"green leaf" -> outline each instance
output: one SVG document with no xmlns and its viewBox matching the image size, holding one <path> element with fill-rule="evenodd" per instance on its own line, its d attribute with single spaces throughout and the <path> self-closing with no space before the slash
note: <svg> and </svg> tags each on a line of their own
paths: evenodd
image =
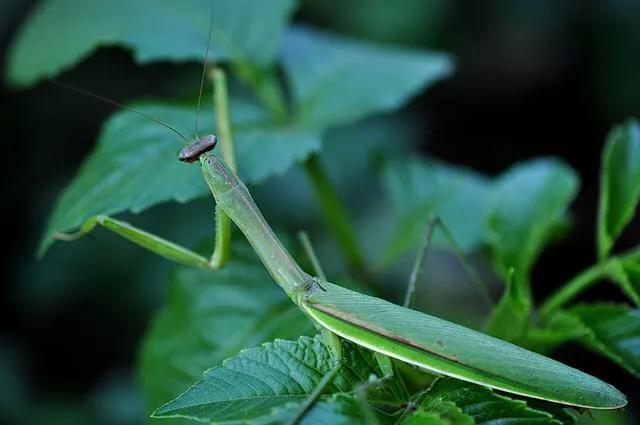
<svg viewBox="0 0 640 425">
<path fill-rule="evenodd" d="M 549 158 L 542 158 L 519 164 L 509 169 L 499 177 L 493 194 L 487 223 L 489 244 L 492 250 L 495 264 L 506 280 L 510 269 L 515 269 L 515 283 L 520 286 L 522 294 L 529 299 L 529 273 L 542 248 L 552 235 L 554 228 L 562 222 L 579 186 L 578 177 L 572 169 L 558 160 Z"/>
<path fill-rule="evenodd" d="M 609 358 L 624 368 L 636 377 L 640 379 L 640 320 L 640 309 L 629 309 L 626 305 L 600 304 L 583 305 L 572 308 L 570 312 L 578 317 L 590 333 L 582 339 L 586 345 Z"/>
<path fill-rule="evenodd" d="M 273 285 L 272 280 L 249 245 L 233 245 L 233 254 L 228 264 L 222 269 L 213 273 L 195 269 L 180 268 L 173 274 L 167 304 L 156 316 L 142 346 L 140 364 L 140 378 L 147 406 L 154 408 L 180 394 L 186 388 L 201 378 L 202 372 L 246 347 L 256 346 L 274 338 L 295 338 L 310 331 L 312 326 L 277 286 Z"/>
<path fill-rule="evenodd" d="M 576 340 L 585 336 L 588 332 L 581 322 L 576 316 L 566 311 L 562 310 L 555 313 L 549 318 L 545 319 L 544 326 L 530 326 L 528 330 L 525 338 L 517 342 L 521 343 L 529 349 L 542 354 L 548 353 L 552 351 L 560 345 L 571 340 Z"/>
<path fill-rule="evenodd" d="M 629 260 L 621 260 L 616 258 L 614 259 L 610 259 L 607 263 L 607 273 L 610 278 L 620 286 L 622 290 L 633 302 L 636 306 L 640 306 L 640 264 Z"/>
<path fill-rule="evenodd" d="M 446 424 L 464 425 L 469 424 L 499 423 L 503 425 L 561 425 L 560 421 L 554 419 L 552 415 L 547 412 L 530 408 L 525 401 L 512 399 L 495 393 L 487 388 L 452 379 L 438 379 L 421 397 L 416 414 L 420 415 L 420 412 L 435 413 L 445 419 Z M 412 422 L 410 417 L 401 424 L 417 424 L 422 422 Z"/>
<path fill-rule="evenodd" d="M 427 221 L 432 214 L 438 215 L 451 232 L 455 240 L 462 250 L 469 251 L 479 246 L 483 241 L 485 234 L 485 222 L 491 185 L 488 179 L 468 169 L 452 166 L 432 160 L 426 160 L 413 156 L 390 160 L 383 170 L 383 186 L 395 213 L 397 223 L 392 237 L 383 255 L 383 263 L 388 263 L 402 253 L 409 249 L 418 245 L 422 238 Z M 444 239 L 439 232 L 435 232 L 434 244 L 442 246 Z"/>
<path fill-rule="evenodd" d="M 358 402 L 352 395 L 342 394 L 335 394 L 327 399 L 318 401 L 314 406 L 302 419 L 298 425 L 371 425 Z M 255 420 L 247 422 L 252 425 L 276 425 L 287 424 L 293 419 L 299 408 L 299 404 L 291 404 L 281 408 L 274 409 L 271 415 Z M 394 423 L 391 416 L 375 411 L 378 425 L 390 424 Z"/>
<path fill-rule="evenodd" d="M 282 52 L 282 62 L 291 86 L 296 115 L 296 122 L 319 129 L 352 123 L 371 114 L 393 110 L 401 106 L 421 90 L 452 73 L 453 65 L 451 58 L 447 54 L 389 46 L 383 46 L 346 38 L 298 26 L 285 34 Z"/>
<path fill-rule="evenodd" d="M 45 0 L 36 4 L 28 20 L 23 25 L 9 54 L 8 78 L 11 83 L 17 85 L 30 85 L 41 79 L 51 77 L 72 67 L 92 53 L 97 48 L 105 46 L 122 46 L 131 50 L 137 62 L 146 63 L 157 61 L 183 62 L 188 61 L 202 62 L 209 26 L 210 0 L 164 0 L 144 1 L 112 0 L 108 1 L 94 0 Z M 283 30 L 295 5 L 295 0 L 274 0 L 267 2 L 259 0 L 214 0 L 213 5 L 213 28 L 210 56 L 214 61 L 245 61 L 262 65 L 272 62 L 279 47 Z"/>
<path fill-rule="evenodd" d="M 325 344 L 321 335 L 312 338 L 302 337 L 297 341 L 276 340 L 260 347 L 241 351 L 237 356 L 227 359 L 219 366 L 205 372 L 204 379 L 193 386 L 174 400 L 164 405 L 154 412 L 154 417 L 184 417 L 218 423 L 255 419 L 270 413 L 272 409 L 294 402 L 302 403 L 333 366 L 333 356 Z M 367 380 L 371 374 L 381 377 L 383 372 L 374 353 L 347 342 L 343 348 L 345 356 L 340 370 L 328 389 L 327 393 L 352 391 L 355 386 Z M 384 387 L 376 397 L 389 403 L 396 399 L 398 406 L 405 400 L 406 393 Z"/>
<path fill-rule="evenodd" d="M 368 296 L 322 281 L 323 291 L 314 292 L 306 298 L 303 306 L 309 315 L 323 326 L 339 336 L 394 358 L 433 372 L 517 394 L 560 403 L 593 408 L 617 408 L 627 404 L 625 396 L 610 385 L 592 376 L 549 358 L 487 335 L 450 322 L 373 297 Z"/>
<path fill-rule="evenodd" d="M 176 158 L 177 152 L 182 145 L 177 137 L 159 125 L 129 111 L 124 111 L 116 114 L 106 123 L 99 137 L 96 148 L 85 161 L 71 183 L 62 194 L 50 219 L 38 252 L 43 255 L 54 240 L 54 232 L 67 232 L 76 229 L 93 216 L 102 214 L 110 215 L 125 211 L 137 213 L 158 203 L 173 200 L 182 203 L 209 193 L 198 166 L 181 163 Z M 249 183 L 258 183 L 269 177 L 283 173 L 295 163 L 320 148 L 320 135 L 309 131 L 292 128 L 275 128 L 265 125 L 266 116 L 264 111 L 252 104 L 242 101 L 234 101 L 231 106 L 233 123 L 236 129 L 235 142 L 239 174 Z M 137 109 L 179 129 L 192 128 L 194 113 L 191 107 L 158 102 L 136 105 Z"/>
<path fill-rule="evenodd" d="M 509 341 L 518 341 L 526 332 L 528 328 L 528 322 L 531 306 L 530 302 L 520 291 L 520 287 L 515 282 L 511 274 L 504 292 L 499 302 L 496 307 L 492 312 L 487 324 L 487 334 Z"/>
<path fill-rule="evenodd" d="M 611 250 L 616 239 L 633 217 L 640 197 L 640 125 L 637 120 L 630 120 L 625 123 L 613 128 L 607 137 L 602 156 L 601 187 L 598 221 L 598 252 L 601 259 L 607 256 Z"/>
</svg>

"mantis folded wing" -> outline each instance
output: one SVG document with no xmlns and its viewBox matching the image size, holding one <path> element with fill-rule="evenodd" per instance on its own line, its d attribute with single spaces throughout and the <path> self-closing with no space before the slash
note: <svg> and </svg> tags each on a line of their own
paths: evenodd
<svg viewBox="0 0 640 425">
<path fill-rule="evenodd" d="M 556 361 L 506 342 L 438 318 L 349 290 L 310 276 L 301 269 L 277 238 L 255 204 L 246 187 L 224 163 L 211 153 L 200 157 L 203 174 L 218 205 L 243 232 L 274 279 L 295 303 L 323 328 L 341 337 L 372 350 L 434 372 L 519 395 L 580 407 L 606 409 L 619 408 L 627 404 L 625 396 L 612 386 L 594 377 Z"/>
</svg>

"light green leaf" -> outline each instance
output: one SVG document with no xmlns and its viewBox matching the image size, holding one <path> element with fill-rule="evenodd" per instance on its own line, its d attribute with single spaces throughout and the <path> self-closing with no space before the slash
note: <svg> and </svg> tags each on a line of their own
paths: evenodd
<svg viewBox="0 0 640 425">
<path fill-rule="evenodd" d="M 546 412 L 528 407 L 525 401 L 512 399 L 495 393 L 487 388 L 452 379 L 438 379 L 421 397 L 417 413 L 423 412 L 434 413 L 445 419 L 446 424 L 464 425 L 471 424 L 499 423 L 503 425 L 561 425 L 560 421 L 554 419 L 552 415 Z M 412 422 L 410 416 L 402 425 L 421 422 Z"/>
<path fill-rule="evenodd" d="M 198 166 L 179 162 L 176 158 L 177 152 L 183 145 L 178 137 L 159 125 L 129 111 L 124 111 L 116 114 L 106 122 L 95 149 L 84 162 L 74 179 L 62 194 L 51 217 L 38 252 L 42 255 L 53 242 L 54 232 L 68 232 L 76 229 L 91 217 L 102 214 L 111 215 L 128 210 L 137 213 L 158 203 L 173 200 L 182 203 L 209 193 Z M 283 173 L 295 163 L 320 148 L 320 136 L 313 132 L 286 127 L 280 128 L 268 127 L 264 110 L 244 101 L 234 101 L 231 106 L 231 112 L 236 131 L 235 138 L 236 152 L 240 175 L 249 183 L 257 183 L 269 177 Z M 194 108 L 167 103 L 149 103 L 135 106 L 141 111 L 179 129 L 193 128 Z"/>
<path fill-rule="evenodd" d="M 487 324 L 487 333 L 498 338 L 514 342 L 518 341 L 526 332 L 528 328 L 528 322 L 531 306 L 530 302 L 520 291 L 520 287 L 515 282 L 512 274 L 508 280 L 507 285 L 501 298 L 495 309 L 492 312 Z"/>
<path fill-rule="evenodd" d="M 332 369 L 334 362 L 332 354 L 326 346 L 321 335 L 314 338 L 302 337 L 297 341 L 276 340 L 260 347 L 241 351 L 237 356 L 227 359 L 219 366 L 206 371 L 203 379 L 174 400 L 164 405 L 154 412 L 154 417 L 185 417 L 218 423 L 245 421 L 269 414 L 272 409 L 294 402 L 303 402 L 327 373 Z M 367 380 L 372 373 L 380 377 L 383 373 L 373 352 L 346 342 L 343 349 L 345 356 L 340 370 L 328 389 L 327 393 L 352 391 L 356 385 Z M 380 389 L 377 398 L 390 403 L 396 400 L 399 407 L 407 395 L 394 389 Z"/>
<path fill-rule="evenodd" d="M 175 397 L 201 378 L 203 371 L 235 354 L 243 348 L 255 346 L 274 338 L 295 338 L 311 330 L 311 325 L 283 293 L 277 288 L 252 249 L 246 245 L 235 245 L 230 261 L 224 268 L 213 273 L 195 269 L 181 268 L 176 271 L 172 279 L 167 305 L 156 316 L 142 346 L 140 364 L 140 377 L 147 407 L 154 408 Z"/>
<path fill-rule="evenodd" d="M 637 307 L 640 306 L 640 264 L 629 260 L 621 260 L 616 258 L 614 259 L 610 259 L 607 263 L 607 273 L 610 278 L 619 285 L 622 290 L 633 302 Z"/>
<path fill-rule="evenodd" d="M 135 1 L 121 0 L 102 1 L 98 0 L 45 0 L 36 4 L 28 20 L 23 25 L 9 54 L 8 80 L 15 85 L 30 85 L 41 79 L 51 77 L 74 66 L 99 47 L 116 45 L 130 48 L 137 62 L 170 61 L 177 62 L 192 61 L 201 62 L 207 41 L 211 0 L 139 0 Z M 295 0 L 274 0 L 267 2 L 259 0 L 214 0 L 213 7 L 211 58 L 216 61 L 244 61 L 264 65 L 272 61 L 280 45 L 281 35 L 295 4 Z"/>
<path fill-rule="evenodd" d="M 599 304 L 583 305 L 572 308 L 570 312 L 577 316 L 590 332 L 583 340 L 586 345 L 609 358 L 624 368 L 636 377 L 640 379 L 640 309 L 630 309 L 623 305 L 605 304 Z"/>
<path fill-rule="evenodd" d="M 549 158 L 542 158 L 519 164 L 509 169 L 499 177 L 493 194 L 487 223 L 489 243 L 492 250 L 495 264 L 506 280 L 512 267 L 515 271 L 515 283 L 520 286 L 522 294 L 529 299 L 529 273 L 540 252 L 552 234 L 553 229 L 563 220 L 579 186 L 578 177 L 572 169 L 558 160 Z"/>
<path fill-rule="evenodd" d="M 302 419 L 298 425 L 371 425 L 358 402 L 352 395 L 342 394 L 335 394 L 327 399 L 318 401 L 314 406 Z M 271 415 L 255 420 L 247 422 L 252 425 L 280 425 L 289 423 L 294 417 L 299 408 L 299 404 L 291 404 L 282 408 L 276 408 Z M 375 412 L 378 425 L 394 424 L 393 418 L 376 410 Z"/>
<path fill-rule="evenodd" d="M 383 46 L 341 37 L 308 28 L 296 27 L 285 34 L 282 52 L 282 61 L 291 86 L 296 115 L 296 122 L 319 129 L 352 123 L 371 114 L 393 110 L 401 106 L 426 87 L 451 74 L 454 65 L 447 54 L 389 46 Z"/>
<path fill-rule="evenodd" d="M 383 256 L 383 263 L 388 263 L 400 254 L 413 247 L 417 246 L 422 238 L 427 221 L 432 214 L 438 215 L 451 232 L 455 240 L 462 250 L 469 251 L 479 246 L 483 241 L 485 234 L 485 223 L 491 184 L 485 177 L 468 169 L 452 166 L 432 160 L 426 160 L 413 156 L 389 161 L 382 172 L 383 186 L 397 218 L 396 228 Z M 444 245 L 440 232 L 435 232 L 434 244 Z"/>
<path fill-rule="evenodd" d="M 640 125 L 637 120 L 630 120 L 625 123 L 613 128 L 607 137 L 602 156 L 601 185 L 598 224 L 598 249 L 599 257 L 603 258 L 608 255 L 616 239 L 633 217 L 640 197 Z"/>
</svg>

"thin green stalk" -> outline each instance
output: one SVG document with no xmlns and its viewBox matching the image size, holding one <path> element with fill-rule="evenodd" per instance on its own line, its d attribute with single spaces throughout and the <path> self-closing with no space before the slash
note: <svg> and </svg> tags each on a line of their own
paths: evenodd
<svg viewBox="0 0 640 425">
<path fill-rule="evenodd" d="M 450 230 L 439 217 L 436 217 L 437 223 L 452 249 L 454 254 L 465 271 L 479 291 L 482 295 L 486 305 L 492 310 L 495 305 L 491 298 L 487 285 L 472 266 L 468 262 L 463 252 L 460 248 Z"/>
<path fill-rule="evenodd" d="M 231 169 L 236 173 L 237 167 L 236 166 L 229 108 L 228 94 L 225 74 L 223 70 L 219 68 L 214 68 L 209 75 L 213 79 L 216 126 L 218 136 L 218 140 L 224 160 Z M 215 212 L 216 230 L 214 250 L 210 262 L 212 269 L 218 269 L 224 266 L 228 260 L 230 252 L 231 230 L 231 220 L 221 209 L 216 206 Z"/>
<path fill-rule="evenodd" d="M 336 238 L 345 258 L 349 268 L 357 273 L 362 274 L 366 273 L 366 268 L 364 259 L 356 236 L 347 213 L 333 185 L 320 161 L 318 156 L 314 154 L 309 157 L 304 163 L 304 167 L 313 187 L 321 208 L 330 230 Z"/>
<path fill-rule="evenodd" d="M 320 381 L 298 411 L 294 418 L 289 423 L 289 425 L 296 425 L 303 419 L 306 414 L 315 404 L 321 396 L 332 383 L 341 368 L 341 362 L 338 361 L 326 375 Z"/>
<path fill-rule="evenodd" d="M 298 237 L 310 261 L 317 276 L 322 280 L 327 281 L 326 275 L 316 255 L 313 247 L 307 233 L 303 231 L 298 232 Z"/>
<path fill-rule="evenodd" d="M 610 265 L 614 260 L 636 260 L 640 259 L 640 247 L 636 247 L 620 255 L 611 257 L 592 266 L 586 269 L 567 282 L 563 286 L 550 296 L 547 299 L 539 309 L 539 313 L 542 318 L 547 318 L 553 313 L 575 298 L 582 292 L 595 284 L 608 274 Z"/>
<path fill-rule="evenodd" d="M 420 274 L 427 256 L 431 243 L 436 222 L 436 218 L 429 218 L 424 234 L 423 241 L 420 246 L 414 262 L 412 270 L 410 275 L 404 302 L 404 307 L 412 308 L 414 303 L 417 279 Z"/>
</svg>

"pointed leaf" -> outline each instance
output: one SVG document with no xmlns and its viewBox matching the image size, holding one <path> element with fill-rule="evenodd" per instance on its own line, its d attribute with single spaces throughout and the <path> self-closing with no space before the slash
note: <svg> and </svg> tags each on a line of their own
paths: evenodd
<svg viewBox="0 0 640 425">
<path fill-rule="evenodd" d="M 610 259 L 607 263 L 608 276 L 619 285 L 622 290 L 633 302 L 637 307 L 640 306 L 640 264 L 629 260 L 620 260 L 616 258 L 614 259 Z"/>
<path fill-rule="evenodd" d="M 492 312 L 487 325 L 487 333 L 498 338 L 514 342 L 524 335 L 528 328 L 528 321 L 531 305 L 528 299 L 524 297 L 520 291 L 520 287 L 516 285 L 512 274 L 508 282 L 504 292 L 499 302 L 496 307 Z"/>
<path fill-rule="evenodd" d="M 43 254 L 53 242 L 54 232 L 68 232 L 76 229 L 93 216 L 102 214 L 110 215 L 125 211 L 137 213 L 158 203 L 172 200 L 184 202 L 209 193 L 198 167 L 179 162 L 176 158 L 177 152 L 182 145 L 177 137 L 162 127 L 134 113 L 124 111 L 116 114 L 106 122 L 94 150 L 85 161 L 73 180 L 61 196 L 51 217 L 38 253 Z M 257 183 L 271 176 L 284 173 L 292 165 L 320 147 L 320 136 L 312 132 L 290 128 L 274 128 L 263 125 L 266 119 L 265 111 L 252 104 L 242 101 L 234 101 L 232 105 L 232 116 L 236 130 L 235 138 L 236 152 L 240 175 L 249 183 Z M 194 109 L 169 103 L 149 103 L 135 106 L 141 111 L 179 129 L 193 128 Z"/>
<path fill-rule="evenodd" d="M 575 314 L 590 332 L 583 340 L 586 345 L 609 358 L 624 368 L 636 377 L 640 379 L 640 309 L 630 309 L 622 305 L 606 304 L 579 305 L 569 311 Z"/>
<path fill-rule="evenodd" d="M 203 371 L 246 347 L 256 346 L 275 337 L 294 338 L 311 330 L 311 325 L 283 293 L 276 287 L 253 251 L 248 245 L 233 245 L 233 254 L 228 264 L 222 269 L 213 273 L 200 270 L 185 268 L 178 269 L 173 276 L 166 306 L 156 315 L 143 343 L 140 361 L 140 378 L 147 406 L 154 408 L 180 394 L 186 388 L 201 378 Z"/>
<path fill-rule="evenodd" d="M 625 123 L 613 128 L 607 137 L 602 156 L 601 187 L 598 223 L 598 250 L 600 258 L 607 256 L 613 246 L 615 240 L 633 217 L 640 197 L 640 124 L 635 120 L 630 120 Z"/>
<path fill-rule="evenodd" d="M 289 30 L 285 35 L 282 56 L 283 65 L 291 86 L 297 122 L 319 129 L 352 123 L 371 114 L 393 110 L 401 106 L 426 87 L 451 74 L 453 67 L 452 59 L 446 54 L 389 46 L 382 46 L 346 38 L 303 27 L 298 27 Z"/>
<path fill-rule="evenodd" d="M 401 307 L 380 299 L 360 294 L 323 281 L 324 291 L 316 291 L 307 298 L 305 306 L 308 313 L 323 326 L 342 337 L 366 347 L 430 371 L 517 394 L 561 403 L 587 407 L 614 408 L 627 404 L 624 395 L 610 385 L 594 377 L 551 359 L 512 344 L 420 312 Z"/>
<path fill-rule="evenodd" d="M 276 340 L 272 343 L 267 343 L 260 347 L 241 351 L 237 356 L 225 360 L 222 365 L 206 371 L 203 379 L 177 398 L 161 407 L 154 413 L 154 417 L 185 417 L 219 423 L 250 420 L 269 414 L 272 409 L 293 402 L 303 402 L 323 378 L 333 368 L 334 361 L 331 353 L 324 343 L 322 338 L 319 334 L 316 338 L 302 337 L 297 341 Z M 352 391 L 355 385 L 367 380 L 372 373 L 380 377 L 383 373 L 378 364 L 375 355 L 370 351 L 347 343 L 344 349 L 346 355 L 342 362 L 342 367 L 326 392 L 328 393 Z M 395 394 L 390 388 L 377 396 L 388 401 L 398 400 L 398 406 L 402 403 L 403 394 Z"/>
<path fill-rule="evenodd" d="M 538 255 L 551 235 L 552 231 L 564 218 L 568 208 L 577 191 L 579 183 L 578 177 L 572 169 L 557 159 L 543 158 L 518 164 L 502 174 L 497 182 L 497 186 L 493 194 L 488 221 L 488 235 L 496 266 L 506 279 L 511 268 L 515 269 L 515 283 L 522 286 L 521 290 L 525 297 L 529 298 L 529 273 Z"/>
<path fill-rule="evenodd" d="M 465 168 L 451 166 L 434 160 L 424 160 L 413 156 L 389 161 L 382 172 L 383 186 L 397 218 L 396 230 L 383 256 L 383 262 L 387 263 L 406 250 L 416 246 L 422 238 L 427 221 L 432 214 L 438 215 L 452 233 L 455 240 L 462 250 L 469 251 L 477 247 L 483 242 L 485 234 L 484 228 L 491 185 L 490 181 L 481 175 Z M 434 243 L 445 247 L 440 232 L 435 233 Z"/>
<path fill-rule="evenodd" d="M 116 0 L 105 1 L 97 0 L 44 0 L 36 4 L 29 18 L 22 27 L 13 46 L 9 57 L 8 78 L 14 85 L 30 85 L 41 79 L 54 76 L 78 63 L 99 47 L 117 45 L 131 49 L 136 60 L 140 63 L 159 61 L 202 61 L 209 27 L 209 11 L 213 2 L 212 39 L 210 57 L 216 61 L 247 61 L 258 64 L 266 64 L 272 61 L 280 44 L 281 35 L 295 4 L 295 0 L 274 0 L 267 2 L 259 0 L 184 0 L 180 1 L 168 0 L 140 1 Z"/>
</svg>

